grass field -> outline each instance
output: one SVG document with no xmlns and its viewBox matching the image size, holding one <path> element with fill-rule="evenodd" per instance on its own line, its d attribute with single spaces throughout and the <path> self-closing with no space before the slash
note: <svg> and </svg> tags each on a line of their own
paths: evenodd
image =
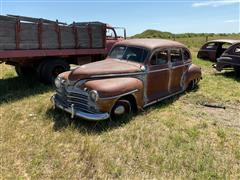
<svg viewBox="0 0 240 180">
<path fill-rule="evenodd" d="M 78 119 L 71 120 L 67 114 L 53 109 L 49 99 L 54 92 L 53 88 L 37 82 L 33 79 L 22 79 L 17 77 L 12 67 L 1 64 L 0 95 L 1 121 L 0 125 L 1 145 L 0 151 L 1 161 L 1 179 L 81 179 L 96 178 L 149 179 L 155 178 L 160 179 L 240 179 L 240 79 L 235 77 L 233 71 L 217 73 L 211 68 L 212 63 L 196 59 L 196 52 L 204 39 L 178 39 L 189 46 L 193 54 L 193 62 L 201 66 L 203 71 L 203 79 L 197 89 L 169 99 L 154 105 L 130 119 L 119 122 L 106 121 L 97 123 L 88 122 Z M 201 105 L 206 102 L 217 103 L 225 105 L 226 109 L 209 108 Z"/>
</svg>

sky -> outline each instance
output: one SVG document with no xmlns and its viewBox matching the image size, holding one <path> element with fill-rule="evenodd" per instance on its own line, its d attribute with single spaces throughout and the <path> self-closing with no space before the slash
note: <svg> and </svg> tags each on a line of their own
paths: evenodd
<svg viewBox="0 0 240 180">
<path fill-rule="evenodd" d="M 140 33 L 147 29 L 153 29 L 175 33 L 193 32 L 196 33 L 240 33 L 240 0 L 0 0 L 1 10 L 1 15 L 11 14 L 43 18 L 54 20 L 58 19 L 60 21 L 70 23 L 74 21 L 76 22 L 97 21 L 105 22 L 114 26 L 126 27 L 128 36 Z"/>
</svg>

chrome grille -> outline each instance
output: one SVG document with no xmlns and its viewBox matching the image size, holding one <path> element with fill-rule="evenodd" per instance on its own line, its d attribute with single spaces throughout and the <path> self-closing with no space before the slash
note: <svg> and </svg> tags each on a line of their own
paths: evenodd
<svg viewBox="0 0 240 180">
<path fill-rule="evenodd" d="M 78 92 L 68 91 L 63 87 L 61 89 L 57 89 L 56 92 L 56 96 L 57 100 L 61 102 L 62 106 L 63 106 L 66 108 L 71 108 L 72 103 L 74 105 L 74 109 L 89 113 L 94 113 L 96 112 L 95 108 L 90 107 L 88 101 L 89 97 L 87 93 L 79 91 Z"/>
</svg>

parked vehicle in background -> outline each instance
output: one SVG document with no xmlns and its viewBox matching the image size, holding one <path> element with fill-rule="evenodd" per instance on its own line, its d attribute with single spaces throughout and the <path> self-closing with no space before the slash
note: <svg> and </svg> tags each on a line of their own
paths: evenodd
<svg viewBox="0 0 240 180">
<path fill-rule="evenodd" d="M 236 43 L 239 43 L 240 41 L 240 40 L 226 39 L 220 39 L 216 40 L 213 40 L 209 41 L 201 47 L 198 53 L 197 57 L 201 59 L 209 60 L 215 62 L 217 61 L 217 57 L 218 59 L 224 52 L 225 51 L 231 46 Z"/>
<path fill-rule="evenodd" d="M 236 43 L 230 47 L 223 53 L 221 57 L 217 59 L 217 63 L 212 66 L 215 68 L 219 71 L 222 71 L 223 69 L 232 68 L 235 70 L 236 74 L 240 76 L 240 43 Z"/>
<path fill-rule="evenodd" d="M 56 21 L 19 16 L 8 15 L 6 16 L 0 16 L 0 61 L 14 66 L 18 75 L 23 76 L 31 76 L 36 73 L 40 80 L 50 83 L 59 73 L 69 70 L 71 64 L 83 64 L 104 59 L 114 43 L 121 41 L 126 37 L 126 32 L 124 28 L 124 37 L 120 37 L 117 34 L 115 29 L 109 25 L 99 22 L 95 22 L 73 23 L 69 25 Z"/>
<path fill-rule="evenodd" d="M 201 69 L 192 63 L 190 51 L 182 44 L 174 41 L 159 39 L 130 39 L 115 44 L 108 56 L 105 60 L 84 65 L 71 71 L 62 73 L 55 79 L 56 93 L 51 99 L 55 107 L 59 108 L 71 114 L 73 118 L 75 116 L 90 120 L 102 120 L 110 117 L 113 118 L 122 117 L 136 110 L 141 109 L 162 100 L 183 92 L 188 88 L 193 89 L 201 79 Z"/>
</svg>

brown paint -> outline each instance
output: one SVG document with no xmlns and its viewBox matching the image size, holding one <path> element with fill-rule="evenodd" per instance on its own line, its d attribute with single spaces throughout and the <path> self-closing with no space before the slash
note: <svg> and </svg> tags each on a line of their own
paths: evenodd
<svg viewBox="0 0 240 180">
<path fill-rule="evenodd" d="M 122 60 L 112 59 L 109 58 L 105 60 L 92 63 L 83 65 L 76 69 L 72 71 L 70 77 L 69 75 L 69 80 L 74 81 L 82 79 L 87 78 L 94 75 L 112 74 L 127 73 L 140 72 L 140 64 L 134 63 L 129 61 L 127 62 Z"/>
<path fill-rule="evenodd" d="M 154 39 L 149 40 L 145 39 L 126 40 L 115 45 L 123 45 L 136 46 L 146 48 L 149 50 L 150 54 L 143 64 L 133 62 L 124 60 L 120 60 L 108 58 L 103 61 L 87 64 L 79 67 L 74 70 L 60 74 L 60 77 L 64 78 L 76 83 L 82 80 L 86 80 L 79 88 L 87 90 L 88 91 L 95 90 L 99 93 L 99 98 L 96 103 L 97 106 L 100 112 L 110 112 L 117 100 L 123 97 L 131 95 L 135 98 L 136 104 L 139 110 L 140 109 L 160 99 L 182 92 L 186 89 L 190 82 L 194 80 L 197 84 L 202 77 L 201 70 L 198 66 L 192 64 L 191 55 L 188 49 L 182 44 L 174 41 Z M 163 49 L 168 51 L 168 63 L 161 65 L 151 65 L 150 61 L 153 54 L 157 51 Z M 175 62 L 171 62 L 170 57 L 170 51 L 172 48 L 181 50 L 180 56 L 182 57 L 182 61 Z M 183 50 L 187 50 L 189 53 L 189 59 L 183 60 Z M 145 66 L 145 70 L 140 67 Z"/>
</svg>

